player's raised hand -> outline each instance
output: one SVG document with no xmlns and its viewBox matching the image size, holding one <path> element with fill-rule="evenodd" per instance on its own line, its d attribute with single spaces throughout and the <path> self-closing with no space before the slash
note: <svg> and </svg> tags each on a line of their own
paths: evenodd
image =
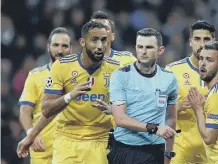
<svg viewBox="0 0 218 164">
<path fill-rule="evenodd" d="M 177 105 L 177 111 L 179 112 L 187 110 L 185 109 L 190 109 L 191 108 L 191 104 L 187 96 L 183 101 L 182 103 L 178 104 Z"/>
<path fill-rule="evenodd" d="M 189 93 L 188 96 L 191 106 L 193 110 L 198 110 L 202 109 L 203 105 L 204 107 L 205 100 L 205 96 L 204 96 L 201 94 L 199 92 L 197 89 L 198 88 L 192 87 L 189 89 Z"/>
<path fill-rule="evenodd" d="M 91 89 L 90 88 L 90 85 L 88 85 L 92 82 L 87 81 L 89 82 L 85 82 L 76 86 L 70 93 L 71 99 L 74 99 L 78 97 L 78 96 L 83 94 L 87 92 L 87 90 Z"/>
<path fill-rule="evenodd" d="M 45 146 L 43 141 L 38 135 L 31 146 L 32 150 L 36 152 L 44 152 L 45 150 Z"/>
<path fill-rule="evenodd" d="M 102 113 L 110 115 L 108 114 L 111 114 L 111 106 L 106 103 L 100 99 L 96 99 L 96 101 L 97 103 L 92 104 L 92 106 L 97 108 L 102 111 Z"/>
<path fill-rule="evenodd" d="M 157 135 L 165 139 L 168 139 L 174 136 L 175 135 L 177 135 L 176 131 L 168 126 L 159 126 L 157 131 L 156 134 Z"/>
<path fill-rule="evenodd" d="M 30 146 L 33 144 L 34 140 L 34 138 L 32 139 L 28 136 L 25 137 L 25 138 L 18 143 L 17 150 L 17 154 L 19 158 L 24 158 L 28 156 Z"/>
</svg>

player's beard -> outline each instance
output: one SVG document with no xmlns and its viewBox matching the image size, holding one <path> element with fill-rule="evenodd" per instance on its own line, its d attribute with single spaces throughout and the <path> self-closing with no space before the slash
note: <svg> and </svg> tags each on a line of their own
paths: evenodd
<svg viewBox="0 0 218 164">
<path fill-rule="evenodd" d="M 194 54 L 197 59 L 199 60 L 200 54 L 203 48 L 204 47 L 200 47 Z"/>
<path fill-rule="evenodd" d="M 88 50 L 86 47 L 86 52 L 89 58 L 94 62 L 99 62 L 103 60 L 104 56 L 104 55 L 97 57 L 90 51 L 92 50 Z"/>
<path fill-rule="evenodd" d="M 201 80 L 206 81 L 204 82 L 208 83 L 218 74 L 218 70 L 216 68 L 215 71 L 213 71 L 209 73 L 208 72 L 208 76 L 207 74 L 204 78 L 204 76 L 200 76 Z"/>
<path fill-rule="evenodd" d="M 52 63 L 54 63 L 57 59 L 57 57 L 60 57 L 64 55 L 62 53 L 57 55 L 56 57 L 53 56 L 50 49 L 49 49 L 48 53 L 49 53 Z"/>
</svg>

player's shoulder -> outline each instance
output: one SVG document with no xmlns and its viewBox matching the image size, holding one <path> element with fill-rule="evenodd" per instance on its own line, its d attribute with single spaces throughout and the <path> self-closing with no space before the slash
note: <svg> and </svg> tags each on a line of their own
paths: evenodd
<svg viewBox="0 0 218 164">
<path fill-rule="evenodd" d="M 165 68 L 159 66 L 160 70 L 164 73 L 169 74 L 173 74 L 173 72 L 165 69 Z"/>
<path fill-rule="evenodd" d="M 122 67 L 118 70 L 121 72 L 130 72 L 131 70 L 131 65 L 127 65 L 127 66 Z"/>
<path fill-rule="evenodd" d="M 158 65 L 160 72 L 161 70 L 162 76 L 160 77 L 163 77 L 169 80 L 170 81 L 175 81 L 176 79 L 176 78 L 173 72 L 165 69 L 159 66 Z"/>
<path fill-rule="evenodd" d="M 76 53 L 77 54 L 72 54 L 64 56 L 60 58 L 59 59 L 60 64 L 67 63 L 69 63 L 74 62 L 78 60 L 78 54 Z"/>
<path fill-rule="evenodd" d="M 216 84 L 215 83 L 211 89 L 211 94 L 213 94 L 217 95 L 218 93 L 218 81 Z"/>
<path fill-rule="evenodd" d="M 112 65 L 120 66 L 120 61 L 113 59 L 110 57 L 105 56 L 103 60 L 107 63 L 107 64 Z"/>
<path fill-rule="evenodd" d="M 38 67 L 35 68 L 30 71 L 30 74 L 33 74 L 45 71 L 47 71 L 49 68 L 48 64 Z"/>
<path fill-rule="evenodd" d="M 120 51 L 114 50 L 114 55 L 119 56 L 126 57 L 124 56 L 130 57 L 134 55 L 130 52 L 128 51 Z"/>
<path fill-rule="evenodd" d="M 183 67 L 185 63 L 186 65 L 187 63 L 187 58 L 185 58 L 174 62 L 167 65 L 167 67 L 172 68 L 179 67 Z"/>
</svg>

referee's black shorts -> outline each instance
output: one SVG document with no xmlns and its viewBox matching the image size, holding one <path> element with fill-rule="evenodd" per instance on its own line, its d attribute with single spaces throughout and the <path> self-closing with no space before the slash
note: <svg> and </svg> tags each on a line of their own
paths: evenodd
<svg viewBox="0 0 218 164">
<path fill-rule="evenodd" d="M 127 145 L 117 141 L 116 140 L 110 152 L 107 156 L 109 164 L 164 164 L 164 156 L 165 144 L 147 145 L 137 146 Z"/>
</svg>

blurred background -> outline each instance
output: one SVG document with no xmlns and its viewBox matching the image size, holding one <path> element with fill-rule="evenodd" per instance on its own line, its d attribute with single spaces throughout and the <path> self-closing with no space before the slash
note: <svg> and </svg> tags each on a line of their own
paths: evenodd
<svg viewBox="0 0 218 164">
<path fill-rule="evenodd" d="M 47 53 L 47 39 L 51 31 L 55 28 L 61 26 L 67 27 L 73 35 L 73 52 L 77 52 L 80 48 L 78 41 L 82 25 L 89 20 L 93 12 L 97 10 L 107 11 L 116 24 L 116 38 L 112 45 L 115 50 L 127 50 L 135 53 L 135 44 L 136 32 L 141 29 L 147 27 L 153 28 L 161 32 L 163 36 L 164 44 L 166 48 L 164 55 L 160 58 L 159 63 L 163 67 L 167 64 L 185 57 L 190 54 L 189 40 L 189 28 L 192 23 L 199 19 L 206 19 L 218 28 L 218 0 L 16 0 L 1 0 L 1 151 L 1 164 L 21 164 L 28 163 L 27 160 L 19 160 L 16 155 L 16 148 L 18 141 L 25 136 L 19 121 L 19 108 L 17 104 L 18 99 L 23 89 L 24 83 L 29 71 L 35 67 L 46 64 L 49 60 Z"/>
</svg>

